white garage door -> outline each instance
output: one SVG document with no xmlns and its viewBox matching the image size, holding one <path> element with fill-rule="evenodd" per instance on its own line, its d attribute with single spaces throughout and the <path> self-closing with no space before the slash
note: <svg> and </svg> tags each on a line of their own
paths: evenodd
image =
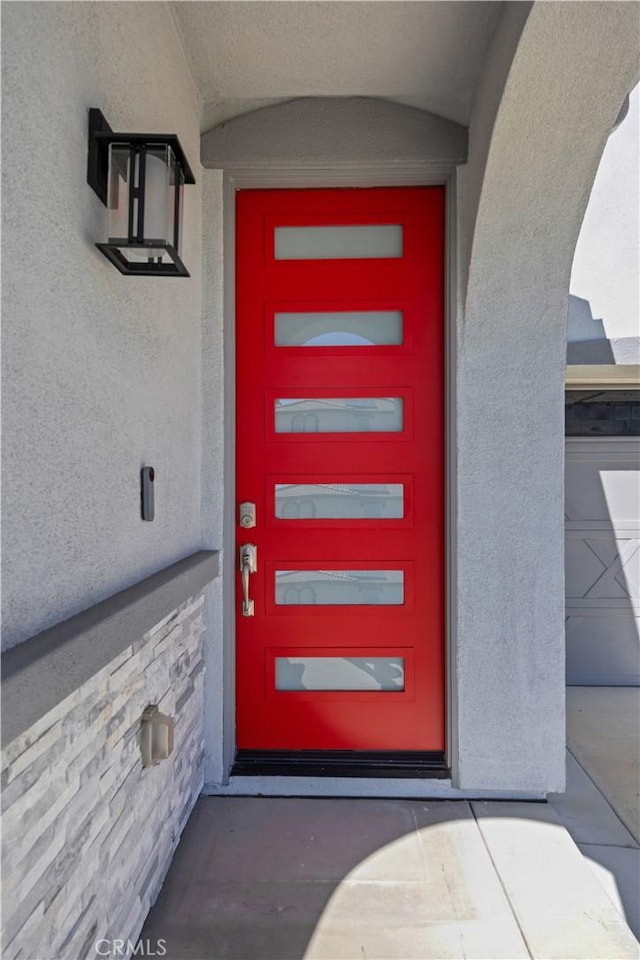
<svg viewBox="0 0 640 960">
<path fill-rule="evenodd" d="M 566 625 L 567 683 L 575 685 L 639 685 L 640 680 L 640 439 L 637 435 L 640 403 L 633 402 L 625 409 L 622 395 L 614 402 L 603 402 L 612 395 L 599 394 L 601 407 L 580 405 L 583 399 L 575 392 L 579 407 L 570 412 L 571 398 L 568 394 L 567 433 L 591 434 L 587 436 L 566 436 L 565 500 L 566 536 Z M 593 404 L 599 396 L 592 390 Z"/>
</svg>

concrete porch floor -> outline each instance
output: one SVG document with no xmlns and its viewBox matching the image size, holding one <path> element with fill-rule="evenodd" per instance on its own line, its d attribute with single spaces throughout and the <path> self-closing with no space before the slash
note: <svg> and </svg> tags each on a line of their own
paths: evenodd
<svg viewBox="0 0 640 960">
<path fill-rule="evenodd" d="M 567 689 L 567 791 L 563 796 L 552 797 L 551 802 L 596 875 L 635 934 L 640 940 L 640 689 L 632 687 L 573 687 Z"/>
<path fill-rule="evenodd" d="M 640 850 L 633 818 L 638 793 L 637 726 L 633 732 L 632 703 L 637 708 L 639 691 L 588 694 L 605 688 L 576 688 L 568 691 L 570 745 L 567 793 L 549 803 L 201 797 L 184 833 L 163 888 L 142 932 L 142 939 L 165 939 L 167 960 L 311 960 L 387 960 L 560 958 L 619 959 L 640 957 L 640 946 L 626 923 L 634 923 Z M 596 788 L 597 778 L 606 766 L 610 792 Z M 615 736 L 616 724 L 627 730 L 626 751 L 623 736 Z M 587 723 L 593 709 L 601 718 Z"/>
</svg>

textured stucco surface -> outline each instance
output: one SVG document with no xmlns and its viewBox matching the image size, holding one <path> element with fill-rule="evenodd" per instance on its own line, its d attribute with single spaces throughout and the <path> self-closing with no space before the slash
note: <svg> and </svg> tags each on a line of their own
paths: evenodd
<svg viewBox="0 0 640 960">
<path fill-rule="evenodd" d="M 606 340 L 607 336 L 602 319 L 593 316 L 589 300 L 570 294 L 569 301 L 567 331 L 567 338 L 568 344 L 575 342 L 598 340 Z"/>
<path fill-rule="evenodd" d="M 419 3 L 394 0 L 355 3 L 350 0 L 331 2 L 220 2 L 210 3 L 176 2 L 172 5 L 202 98 L 204 130 L 229 117 L 282 100 L 310 96 L 363 96 L 395 99 L 462 123 L 467 123 L 474 86 L 503 3 L 495 2 L 439 2 Z"/>
<path fill-rule="evenodd" d="M 375 98 L 319 98 L 302 98 L 248 113 L 220 124 L 203 136 L 201 158 L 205 166 L 223 169 L 235 165 L 310 163 L 462 163 L 467 158 L 467 129 L 461 125 L 415 108 Z"/>
<path fill-rule="evenodd" d="M 199 181 L 199 132 L 197 94 L 168 7 L 157 3 L 6 3 L 2 4 L 3 128 L 2 132 L 3 268 L 3 644 L 7 647 L 65 618 L 194 551 L 200 544 L 200 185 L 185 188 L 184 260 L 193 274 L 189 280 L 122 277 L 93 246 L 107 235 L 107 210 L 86 183 L 88 108 L 100 107 L 114 129 L 177 133 Z M 150 524 L 140 520 L 139 472 L 143 463 L 156 468 L 156 520 Z"/>
<path fill-rule="evenodd" d="M 8 743 L 35 724 L 118 656 L 130 643 L 130 637 L 144 634 L 188 598 L 200 592 L 218 574 L 218 556 L 213 551 L 200 551 L 60 624 L 4 652 L 2 656 L 2 745 Z"/>
<path fill-rule="evenodd" d="M 532 4 L 529 0 L 505 4 L 495 29 L 487 57 L 480 74 L 474 96 L 472 112 L 469 123 L 469 147 L 472 152 L 465 170 L 459 171 L 457 180 L 459 227 L 456 239 L 458 248 L 457 271 L 457 291 L 460 304 L 464 302 L 473 231 L 483 182 L 484 173 L 491 142 L 495 120 L 515 53 Z"/>
<path fill-rule="evenodd" d="M 640 364 L 640 336 L 633 337 L 577 341 L 567 343 L 567 363 L 580 365 L 599 364 L 616 364 L 625 366 Z"/>
<path fill-rule="evenodd" d="M 637 69 L 638 25 L 636 4 L 596 3 L 583 4 L 534 4 L 526 20 L 497 106 L 491 81 L 480 87 L 470 125 L 469 166 L 459 177 L 467 190 L 466 222 L 475 224 L 468 249 L 468 275 L 457 329 L 457 718 L 459 734 L 458 786 L 563 790 L 564 778 L 563 393 L 569 280 L 573 250 L 592 183 L 606 139 Z M 510 44 L 498 31 L 491 56 L 500 58 Z M 479 117 L 486 123 L 493 111 L 490 135 L 476 124 Z M 487 64 L 488 80 L 500 73 L 495 64 Z"/>
</svg>

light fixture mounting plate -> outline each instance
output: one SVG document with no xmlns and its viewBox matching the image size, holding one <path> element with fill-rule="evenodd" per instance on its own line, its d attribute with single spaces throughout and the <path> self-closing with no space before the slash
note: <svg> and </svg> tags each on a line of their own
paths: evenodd
<svg viewBox="0 0 640 960">
<path fill-rule="evenodd" d="M 105 143 L 95 135 L 101 133 L 112 133 L 112 129 L 101 111 L 96 108 L 89 108 L 89 138 L 87 176 L 87 181 L 104 205 L 107 206 L 108 164 L 108 150 Z"/>
</svg>

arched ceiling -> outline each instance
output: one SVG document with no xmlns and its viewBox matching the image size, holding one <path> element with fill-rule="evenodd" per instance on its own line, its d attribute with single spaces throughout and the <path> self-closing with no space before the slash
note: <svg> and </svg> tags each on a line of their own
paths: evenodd
<svg viewBox="0 0 640 960">
<path fill-rule="evenodd" d="M 205 2 L 178 0 L 170 4 L 202 102 L 202 130 L 206 130 L 225 119 L 276 102 L 304 96 L 359 96 L 382 97 L 414 106 L 467 125 L 473 93 L 503 3 L 499 2 L 423 2 L 419 0 L 273 0 L 213 0 Z"/>
</svg>

